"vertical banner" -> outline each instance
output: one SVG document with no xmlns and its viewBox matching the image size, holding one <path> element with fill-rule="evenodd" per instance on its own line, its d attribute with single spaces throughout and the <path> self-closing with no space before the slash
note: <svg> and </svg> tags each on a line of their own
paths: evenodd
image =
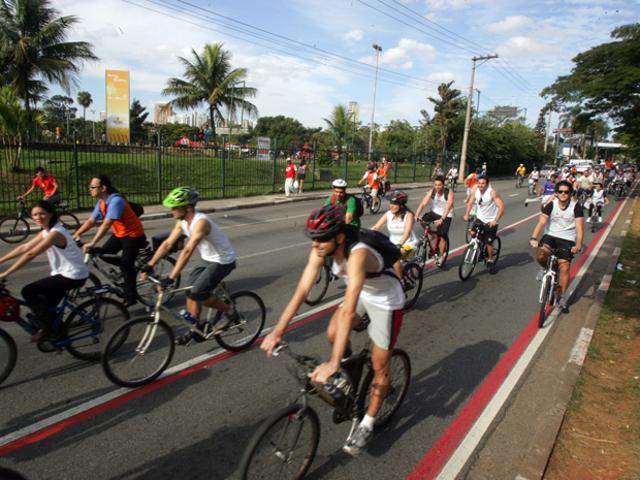
<svg viewBox="0 0 640 480">
<path fill-rule="evenodd" d="M 120 70 L 105 70 L 106 92 L 106 119 L 107 141 L 111 143 L 129 143 L 130 139 L 129 120 L 129 72 Z"/>
<path fill-rule="evenodd" d="M 270 160 L 270 137 L 257 137 L 257 160 L 261 160 L 266 161 Z"/>
</svg>

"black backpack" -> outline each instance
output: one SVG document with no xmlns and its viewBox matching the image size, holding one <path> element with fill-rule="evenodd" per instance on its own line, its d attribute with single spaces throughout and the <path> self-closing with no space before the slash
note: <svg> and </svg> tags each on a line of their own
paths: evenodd
<svg viewBox="0 0 640 480">
<path fill-rule="evenodd" d="M 383 259 L 384 267 L 382 271 L 377 273 L 367 273 L 367 278 L 377 277 L 381 274 L 386 273 L 385 270 L 391 269 L 394 263 L 398 261 L 401 256 L 399 247 L 391 242 L 388 236 L 381 232 L 363 228 L 358 229 L 349 225 L 346 227 L 347 241 L 346 256 L 348 257 L 352 247 L 358 242 L 362 242 L 369 246 L 378 252 Z M 395 274 L 389 272 L 395 277 L 397 278 Z"/>
<path fill-rule="evenodd" d="M 142 205 L 138 203 L 129 201 L 129 205 L 132 210 L 137 217 L 141 217 L 144 213 L 144 209 Z"/>
</svg>

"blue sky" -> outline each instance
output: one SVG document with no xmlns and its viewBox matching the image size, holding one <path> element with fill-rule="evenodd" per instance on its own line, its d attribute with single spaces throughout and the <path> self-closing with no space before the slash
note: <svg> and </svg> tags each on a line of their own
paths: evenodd
<svg viewBox="0 0 640 480">
<path fill-rule="evenodd" d="M 249 70 L 247 84 L 256 87 L 259 93 L 254 100 L 261 116 L 282 114 L 296 118 L 309 127 L 322 125 L 334 106 L 356 100 L 360 105 L 362 123 L 368 123 L 371 115 L 375 58 L 372 43 L 382 46 L 376 104 L 376 123 L 383 124 L 402 118 L 416 125 L 422 109 L 433 112 L 427 96 L 434 96 L 439 83 L 450 80 L 467 95 L 472 56 L 495 52 L 501 57 L 478 67 L 475 86 L 481 91 L 480 111 L 508 103 L 527 110 L 527 122 L 534 124 L 543 102 L 538 95 L 540 90 L 571 70 L 571 59 L 578 53 L 608 40 L 612 28 L 639 20 L 640 4 L 637 0 L 540 0 L 287 0 L 263 1 L 221 0 L 98 0 L 54 0 L 52 4 L 64 14 L 76 14 L 80 20 L 69 39 L 91 41 L 101 61 L 85 65 L 78 87 L 93 94 L 95 116 L 104 109 L 104 68 L 125 69 L 131 71 L 131 94 L 152 112 L 154 102 L 169 100 L 160 93 L 168 78 L 183 74 L 177 56 L 189 56 L 192 47 L 199 51 L 204 44 L 222 41 L 233 54 L 232 64 Z"/>
</svg>

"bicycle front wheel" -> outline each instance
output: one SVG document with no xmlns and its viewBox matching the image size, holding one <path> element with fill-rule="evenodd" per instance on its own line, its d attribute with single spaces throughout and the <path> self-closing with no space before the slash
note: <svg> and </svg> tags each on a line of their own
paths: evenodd
<svg viewBox="0 0 640 480">
<path fill-rule="evenodd" d="M 173 332 L 167 323 L 162 320 L 155 322 L 148 316 L 142 316 L 131 320 L 116 330 L 108 341 L 102 356 L 102 364 L 105 375 L 115 384 L 126 387 L 136 387 L 150 383 L 163 373 L 171 361 L 175 348 Z"/>
<path fill-rule="evenodd" d="M 320 271 L 316 279 L 313 284 L 310 292 L 305 300 L 305 303 L 311 306 L 316 305 L 321 302 L 325 295 L 328 289 L 331 274 L 329 268 L 326 264 Z"/>
<path fill-rule="evenodd" d="M 403 266 L 402 273 L 402 279 L 403 289 L 405 293 L 405 302 L 404 306 L 405 310 L 412 308 L 416 303 L 421 291 L 423 283 L 423 268 L 418 262 L 410 261 Z"/>
<path fill-rule="evenodd" d="M 63 335 L 70 343 L 64 347 L 70 354 L 79 359 L 91 361 L 100 359 L 105 343 L 118 326 L 129 319 L 129 313 L 121 303 L 111 298 L 93 298 L 74 308 L 64 321 L 63 326 Z"/>
<path fill-rule="evenodd" d="M 381 197 L 377 196 L 378 197 L 374 197 L 371 199 L 370 210 L 373 215 L 374 214 L 378 213 L 381 207 Z"/>
<path fill-rule="evenodd" d="M 221 332 L 215 335 L 216 341 L 225 349 L 231 351 L 240 351 L 250 346 L 260 334 L 264 326 L 266 315 L 266 310 L 263 302 L 257 294 L 249 291 L 239 291 L 231 295 L 232 301 L 238 314 L 238 318 L 229 322 Z M 214 324 L 227 320 L 221 318 L 223 314 L 219 312 L 217 312 Z"/>
<path fill-rule="evenodd" d="M 477 256 L 478 250 L 475 244 L 471 244 L 466 247 L 464 252 L 462 262 L 460 263 L 458 273 L 459 273 L 459 277 L 462 281 L 466 281 L 471 275 L 475 267 L 477 260 Z"/>
<path fill-rule="evenodd" d="M 254 435 L 248 445 L 241 459 L 239 473 L 242 480 L 274 479 L 283 480 L 295 480 L 303 478 L 310 467 L 316 454 L 320 436 L 320 422 L 317 414 L 311 407 L 304 408 L 299 404 L 293 404 L 282 409 L 266 420 Z"/>
<path fill-rule="evenodd" d="M 157 292 L 154 284 L 148 281 L 142 282 L 138 281 L 137 284 L 137 295 L 140 302 L 147 306 L 151 307 L 155 306 Z M 175 259 L 171 257 L 164 257 L 158 262 L 154 268 L 154 275 L 163 278 L 169 275 L 175 264 Z M 163 305 L 168 303 L 172 299 L 175 294 L 172 289 L 169 289 L 164 292 L 163 301 Z M 177 277 L 172 287 L 176 289 L 180 287 L 181 276 Z M 144 261 L 145 265 L 147 260 L 145 257 Z"/>
<path fill-rule="evenodd" d="M 15 215 L 4 217 L 0 222 L 0 239 L 8 243 L 14 244 L 15 243 L 19 243 L 26 239 L 30 232 L 30 226 L 26 220 Z"/>
<path fill-rule="evenodd" d="M 0 329 L 0 383 L 2 383 L 11 373 L 15 366 L 17 357 L 17 347 L 15 342 L 11 336 L 4 330 Z"/>
<path fill-rule="evenodd" d="M 74 231 L 78 229 L 80 223 L 77 217 L 73 214 L 69 212 L 59 213 L 59 221 L 63 224 L 64 228 L 70 231 Z"/>
<path fill-rule="evenodd" d="M 543 278 L 540 292 L 539 301 L 540 306 L 539 309 L 539 315 L 538 324 L 539 328 L 543 328 L 547 314 L 547 307 L 549 304 L 549 300 L 551 296 L 551 288 L 552 280 L 550 276 L 546 275 Z"/>
<path fill-rule="evenodd" d="M 400 349 L 394 349 L 391 356 L 389 369 L 390 385 L 387 395 L 380 409 L 376 415 L 375 420 L 374 429 L 382 428 L 387 425 L 399 408 L 403 401 L 409 388 L 411 373 L 411 368 L 410 359 L 407 353 Z M 371 386 L 374 376 L 373 370 L 369 370 L 362 386 L 358 401 L 358 409 L 362 414 L 366 413 L 366 409 L 370 401 Z"/>
</svg>

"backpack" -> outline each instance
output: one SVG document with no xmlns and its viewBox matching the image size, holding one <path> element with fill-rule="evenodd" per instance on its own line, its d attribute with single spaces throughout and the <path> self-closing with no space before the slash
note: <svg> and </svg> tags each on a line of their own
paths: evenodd
<svg viewBox="0 0 640 480">
<path fill-rule="evenodd" d="M 364 208 L 361 201 L 356 197 L 353 197 L 356 203 L 356 212 L 355 214 L 357 218 L 358 219 L 362 217 L 364 213 Z M 346 212 L 347 205 L 349 198 L 353 196 L 349 194 L 345 194 L 345 199 L 342 205 Z M 336 198 L 334 194 L 333 196 L 332 194 L 330 204 L 333 205 Z"/>
<path fill-rule="evenodd" d="M 142 205 L 138 203 L 129 201 L 129 205 L 132 210 L 137 217 L 141 217 L 144 213 L 144 209 Z"/>
<path fill-rule="evenodd" d="M 399 260 L 401 255 L 398 247 L 390 241 L 389 237 L 381 232 L 363 228 L 358 229 L 353 227 L 346 230 L 347 236 L 347 242 L 346 255 L 348 259 L 352 247 L 357 243 L 361 242 L 377 251 L 383 259 L 384 266 L 381 272 L 365 274 L 367 278 L 372 278 L 386 273 L 385 271 L 392 268 L 393 264 Z M 396 278 L 394 273 L 388 272 Z"/>
<path fill-rule="evenodd" d="M 4 288 L 0 288 L 0 321 L 4 321 L 9 322 L 17 321 L 20 315 L 20 304 L 18 300 L 14 297 L 10 295 L 8 291 Z"/>
</svg>

